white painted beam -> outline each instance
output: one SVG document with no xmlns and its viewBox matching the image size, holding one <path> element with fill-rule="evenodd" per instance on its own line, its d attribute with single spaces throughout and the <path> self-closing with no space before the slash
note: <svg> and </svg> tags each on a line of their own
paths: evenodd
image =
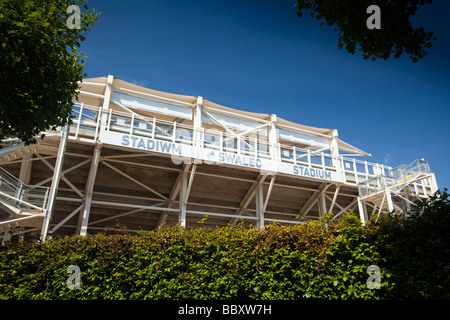
<svg viewBox="0 0 450 320">
<path fill-rule="evenodd" d="M 60 179 L 64 181 L 70 188 L 82 198 L 84 197 L 83 193 L 75 186 L 64 176 L 63 172 L 61 172 L 60 175 Z M 53 166 L 45 159 L 39 154 L 37 152 L 37 157 L 53 171 L 56 168 Z M 41 180 L 41 184 L 43 183 Z"/>
<path fill-rule="evenodd" d="M 182 173 L 181 182 L 179 196 L 179 210 L 178 223 L 181 227 L 185 228 L 186 226 L 186 203 L 187 193 L 188 179 L 188 175 L 187 171 Z"/>
<path fill-rule="evenodd" d="M 83 200 L 83 208 L 79 216 L 78 224 L 77 225 L 76 234 L 83 236 L 87 235 L 88 224 L 92 202 L 93 192 L 96 177 L 97 173 L 101 151 L 102 146 L 98 144 L 95 148 L 88 176 L 88 181 L 87 179 L 86 188 L 84 194 L 85 196 Z"/>
<path fill-rule="evenodd" d="M 140 209 L 135 209 L 127 212 L 115 215 L 105 218 L 101 219 L 91 222 L 87 223 L 90 228 L 91 226 L 96 224 L 114 219 L 125 216 L 140 212 L 146 210 L 143 208 L 138 208 Z"/>
<path fill-rule="evenodd" d="M 263 212 L 265 212 L 267 207 L 274 184 L 275 178 L 276 177 L 274 174 L 271 178 L 271 179 L 266 196 L 263 207 Z"/>
<path fill-rule="evenodd" d="M 333 220 L 335 219 L 348 210 L 352 208 L 356 204 L 358 199 L 356 197 L 353 201 L 344 208 L 339 211 L 335 216 L 334 214 Z"/>
<path fill-rule="evenodd" d="M 390 189 L 387 186 L 385 189 L 386 194 L 386 198 L 388 206 L 389 213 L 390 212 L 394 210 L 394 206 L 391 195 Z"/>
<path fill-rule="evenodd" d="M 47 207 L 44 212 L 44 219 L 41 231 L 41 235 L 40 238 L 42 242 L 46 241 L 50 223 L 55 208 L 56 196 L 60 180 L 63 162 L 65 150 L 66 150 L 68 136 L 70 127 L 67 124 L 66 127 L 61 129 L 61 133 L 59 146 L 56 160 L 54 170 L 53 177 L 51 185 L 48 196 Z"/>
<path fill-rule="evenodd" d="M 302 208 L 298 211 L 298 216 L 301 217 L 305 216 L 313 207 L 318 200 L 322 193 L 326 191 L 331 185 L 326 183 L 327 182 L 323 182 L 314 192 Z"/>
<path fill-rule="evenodd" d="M 50 233 L 52 233 L 59 229 L 62 226 L 69 220 L 74 216 L 83 208 L 83 204 L 82 204 L 79 206 L 73 211 L 68 215 L 51 230 Z"/>
</svg>

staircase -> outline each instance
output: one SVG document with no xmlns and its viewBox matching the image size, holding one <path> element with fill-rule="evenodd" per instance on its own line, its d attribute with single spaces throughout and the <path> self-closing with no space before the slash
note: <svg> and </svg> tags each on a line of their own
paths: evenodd
<svg viewBox="0 0 450 320">
<path fill-rule="evenodd" d="M 25 184 L 0 166 L 0 220 L 0 232 L 4 232 L 17 227 L 41 227 L 42 225 L 46 207 L 49 189 L 44 187 L 30 186 Z"/>
<path fill-rule="evenodd" d="M 358 187 L 360 200 L 369 201 L 382 210 L 392 210 L 392 205 L 398 208 L 403 207 L 402 201 L 413 203 L 400 194 L 406 187 L 416 182 L 430 177 L 431 173 L 429 165 L 427 161 L 421 159 L 413 161 L 410 165 L 402 165 L 390 171 L 389 175 L 379 175 L 359 183 Z M 392 203 L 391 207 L 388 203 Z M 397 205 L 396 202 L 400 202 Z"/>
<path fill-rule="evenodd" d="M 391 174 L 394 179 L 394 186 L 391 187 L 397 191 L 401 190 L 406 186 L 411 183 L 428 177 L 431 172 L 428 162 L 422 159 L 420 160 L 416 160 L 407 166 L 403 165 L 392 170 Z"/>
</svg>

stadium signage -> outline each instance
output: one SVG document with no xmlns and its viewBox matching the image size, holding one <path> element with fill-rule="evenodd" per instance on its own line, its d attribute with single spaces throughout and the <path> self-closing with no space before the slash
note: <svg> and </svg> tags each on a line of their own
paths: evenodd
<svg viewBox="0 0 450 320">
<path fill-rule="evenodd" d="M 141 137 L 137 137 L 132 135 L 122 135 L 122 139 L 121 144 L 123 146 L 129 146 L 133 148 L 146 150 L 160 152 L 170 154 L 176 154 L 181 155 L 181 144 L 165 141 L 148 138 Z"/>
<path fill-rule="evenodd" d="M 343 182 L 342 174 L 332 171 L 287 163 L 283 162 L 277 162 L 270 159 L 266 159 L 207 148 L 197 147 L 185 144 L 138 136 L 111 131 L 107 131 L 102 133 L 101 139 L 103 143 L 135 149 L 144 150 L 166 154 L 173 156 L 172 160 L 178 164 L 184 161 L 189 161 L 193 159 L 201 160 L 208 164 L 218 163 L 258 169 L 266 174 L 279 172 L 291 175 L 301 176 L 306 178 L 324 180 L 339 182 Z"/>
<path fill-rule="evenodd" d="M 258 169 L 261 171 L 261 174 L 273 174 L 278 171 L 277 166 L 277 162 L 270 159 L 259 158 L 247 155 L 239 154 L 211 149 L 207 148 L 202 148 L 199 152 L 199 158 L 203 160 L 207 164 L 221 163 L 223 164 L 234 165 L 251 168 Z"/>
<path fill-rule="evenodd" d="M 342 174 L 338 172 L 328 170 L 298 165 L 281 162 L 279 165 L 279 172 L 294 175 L 301 176 L 307 178 L 317 179 L 338 182 L 344 182 Z"/>
</svg>

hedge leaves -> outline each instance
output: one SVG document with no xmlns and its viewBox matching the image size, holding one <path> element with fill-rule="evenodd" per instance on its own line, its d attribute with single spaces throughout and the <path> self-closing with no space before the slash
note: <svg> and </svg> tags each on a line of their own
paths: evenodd
<svg viewBox="0 0 450 320">
<path fill-rule="evenodd" d="M 200 229 L 183 230 L 179 227 L 165 227 L 155 231 L 132 235 L 128 234 L 79 236 L 50 240 L 45 243 L 14 242 L 0 249 L 0 299 L 304 299 L 308 298 L 329 299 L 450 299 L 450 260 L 449 237 L 450 215 L 447 193 L 437 193 L 430 201 L 421 205 L 418 210 L 407 215 L 388 215 L 361 225 L 358 218 L 351 214 L 336 222 L 327 216 L 321 221 L 295 226 L 269 226 L 262 230 L 228 226 L 214 230 Z M 80 267 L 81 289 L 69 289 L 66 282 L 70 275 L 66 270 L 71 264 Z M 376 266 L 382 272 L 378 275 L 366 273 L 369 266 Z M 370 289 L 367 282 L 378 281 L 379 289 Z"/>
</svg>

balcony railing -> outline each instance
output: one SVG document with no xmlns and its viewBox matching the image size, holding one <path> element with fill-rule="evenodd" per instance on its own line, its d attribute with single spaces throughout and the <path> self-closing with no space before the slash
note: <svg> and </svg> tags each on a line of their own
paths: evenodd
<svg viewBox="0 0 450 320">
<path fill-rule="evenodd" d="M 317 152 L 311 149 L 305 149 L 292 145 L 279 144 L 271 146 L 264 135 L 261 140 L 258 136 L 233 136 L 219 129 L 203 128 L 199 129 L 192 126 L 174 121 L 173 122 L 153 117 L 143 116 L 132 113 L 109 109 L 103 110 L 97 107 L 93 107 L 77 104 L 74 109 L 74 117 L 70 135 L 70 139 L 94 142 L 100 136 L 100 128 L 109 131 L 125 133 L 133 135 L 207 148 L 282 162 L 307 166 L 311 168 L 323 169 L 342 173 L 345 183 L 356 185 L 364 183 L 361 187 L 362 192 L 367 193 L 376 186 L 389 185 L 389 179 L 395 171 L 389 166 L 345 157 L 341 155 L 337 157 L 326 151 Z M 419 185 L 414 187 L 419 194 L 427 194 L 425 188 L 430 188 L 428 184 L 419 182 Z M 417 163 L 422 169 L 426 164 Z"/>
</svg>

